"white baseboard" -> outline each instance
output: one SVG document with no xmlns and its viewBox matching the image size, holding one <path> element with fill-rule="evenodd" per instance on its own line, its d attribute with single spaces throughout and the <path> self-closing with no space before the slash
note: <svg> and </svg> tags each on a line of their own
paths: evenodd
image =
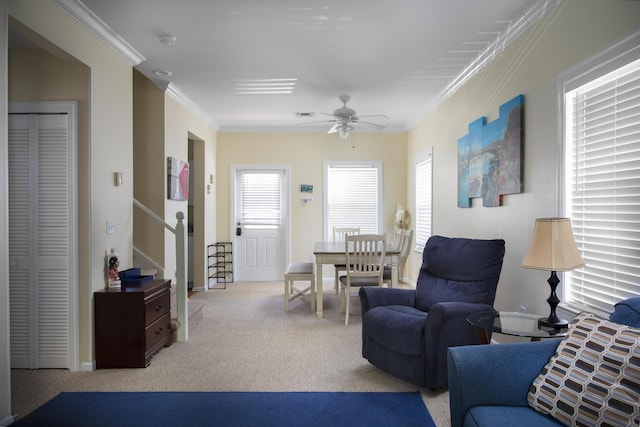
<svg viewBox="0 0 640 427">
<path fill-rule="evenodd" d="M 85 362 L 81 363 L 80 367 L 80 371 L 85 372 L 90 372 L 95 371 L 95 361 L 91 361 L 93 362 Z"/>
</svg>

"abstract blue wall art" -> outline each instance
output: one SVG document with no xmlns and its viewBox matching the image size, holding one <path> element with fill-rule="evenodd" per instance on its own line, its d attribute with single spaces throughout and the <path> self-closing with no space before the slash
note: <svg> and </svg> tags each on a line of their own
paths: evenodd
<svg viewBox="0 0 640 427">
<path fill-rule="evenodd" d="M 499 107 L 499 118 L 488 124 L 483 116 L 468 125 L 469 133 L 458 139 L 458 207 L 467 208 L 472 206 L 471 199 L 482 197 L 484 207 L 501 206 L 503 195 L 523 192 L 524 114 L 524 95 L 519 95 Z"/>
</svg>

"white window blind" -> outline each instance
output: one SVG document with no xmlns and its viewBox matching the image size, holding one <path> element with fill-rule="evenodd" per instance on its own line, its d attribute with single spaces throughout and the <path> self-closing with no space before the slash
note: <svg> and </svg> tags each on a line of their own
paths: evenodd
<svg viewBox="0 0 640 427">
<path fill-rule="evenodd" d="M 242 187 L 241 204 L 242 222 L 245 227 L 252 228 L 275 228 L 280 226 L 282 209 L 281 193 L 282 177 L 280 173 L 264 171 L 247 171 L 242 174 L 241 183 Z"/>
<path fill-rule="evenodd" d="M 570 91 L 565 94 L 565 154 L 566 186 L 565 209 L 572 222 L 577 245 L 585 262 L 585 267 L 565 274 L 565 301 L 574 307 L 611 313 L 615 303 L 623 299 L 640 295 L 640 60 L 636 60 Z"/>
<path fill-rule="evenodd" d="M 425 245 L 432 232 L 432 151 L 430 148 L 427 153 L 419 157 L 416 163 L 415 182 L 415 205 L 416 218 L 415 233 L 416 237 L 415 242 L 415 251 L 422 252 Z"/>
<path fill-rule="evenodd" d="M 326 186 L 325 203 L 326 221 L 325 238 L 332 236 L 334 227 L 360 227 L 360 234 L 374 234 L 379 233 L 379 226 L 381 215 L 381 164 L 377 162 L 370 162 L 366 164 L 356 163 L 350 164 L 325 162 L 325 170 Z"/>
</svg>

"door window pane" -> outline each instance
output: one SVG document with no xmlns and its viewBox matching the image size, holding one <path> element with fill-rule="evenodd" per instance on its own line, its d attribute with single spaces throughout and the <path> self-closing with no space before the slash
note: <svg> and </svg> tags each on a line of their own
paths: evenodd
<svg viewBox="0 0 640 427">
<path fill-rule="evenodd" d="M 243 173 L 241 183 L 242 188 L 241 201 L 242 223 L 246 228 L 276 228 L 280 226 L 282 216 L 281 183 L 282 177 L 280 173 L 274 172 L 247 171 Z"/>
</svg>

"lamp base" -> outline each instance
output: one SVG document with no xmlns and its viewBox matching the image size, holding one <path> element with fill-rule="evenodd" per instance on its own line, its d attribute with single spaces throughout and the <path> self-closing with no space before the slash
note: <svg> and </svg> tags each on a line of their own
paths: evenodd
<svg viewBox="0 0 640 427">
<path fill-rule="evenodd" d="M 544 327 L 555 329 L 561 329 L 568 328 L 569 324 L 568 320 L 556 318 L 555 319 L 543 318 L 539 318 L 538 321 L 538 326 L 539 328 Z"/>
<path fill-rule="evenodd" d="M 545 327 L 556 329 L 568 328 L 569 322 L 566 320 L 558 318 L 556 314 L 556 308 L 560 301 L 556 294 L 556 288 L 560 281 L 555 271 L 551 271 L 551 275 L 547 281 L 551 289 L 551 293 L 547 301 L 550 307 L 550 313 L 548 317 L 538 319 L 538 328 Z"/>
</svg>

